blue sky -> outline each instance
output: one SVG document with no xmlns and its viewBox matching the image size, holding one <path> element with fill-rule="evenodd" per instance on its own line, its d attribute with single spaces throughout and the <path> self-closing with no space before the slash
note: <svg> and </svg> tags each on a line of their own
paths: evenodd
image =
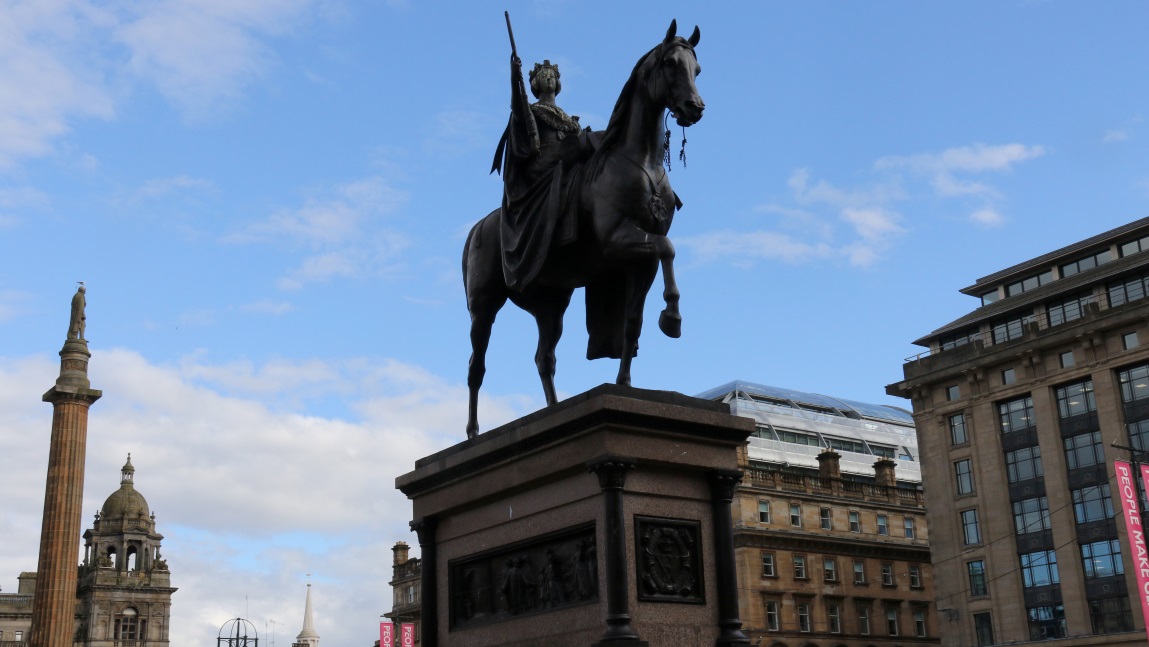
<svg viewBox="0 0 1149 647">
<path fill-rule="evenodd" d="M 668 340 L 653 325 L 660 303 L 651 298 L 634 385 L 692 393 L 738 378 L 865 401 L 904 404 L 884 395 L 916 339 L 977 305 L 956 290 L 995 270 L 1149 214 L 1149 47 L 1143 38 L 1149 6 L 1140 2 L 768 3 L 590 2 L 432 3 L 325 0 L 164 0 L 156 2 L 0 1 L 0 426 L 0 471 L 28 478 L 0 495 L 0 584 L 12 591 L 18 572 L 34 569 L 50 411 L 38 398 L 51 385 L 75 281 L 87 281 L 92 383 L 106 393 L 92 411 L 85 510 L 88 516 L 116 486 L 125 452 L 133 452 L 138 486 L 155 508 L 177 587 L 172 644 L 206 640 L 247 605 L 258 627 L 282 621 L 292 637 L 300 624 L 306 572 L 313 574 L 318 630 L 328 644 L 371 644 L 376 616 L 389 607 L 389 546 L 408 534 L 409 505 L 391 484 L 415 459 L 463 438 L 468 323 L 458 266 L 466 230 L 499 202 L 501 182 L 486 172 L 508 111 L 508 49 L 502 11 L 510 9 L 523 61 L 553 60 L 563 72 L 562 108 L 601 129 L 631 67 L 677 17 L 682 32 L 701 26 L 699 90 L 707 105 L 704 119 L 687 131 L 687 168 L 676 162 L 669 178 L 685 204 L 673 227 L 684 320 L 683 338 Z M 534 367 L 534 322 L 509 306 L 495 324 L 480 420 L 486 429 L 535 409 L 543 402 Z M 576 294 L 559 351 L 557 386 L 567 396 L 614 379 L 616 362 L 586 361 L 581 302 Z"/>
</svg>

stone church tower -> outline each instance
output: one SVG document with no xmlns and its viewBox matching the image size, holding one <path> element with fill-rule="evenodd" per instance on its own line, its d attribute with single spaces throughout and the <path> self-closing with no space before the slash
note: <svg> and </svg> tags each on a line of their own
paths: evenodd
<svg viewBox="0 0 1149 647">
<path fill-rule="evenodd" d="M 154 513 L 150 511 L 147 501 L 134 487 L 135 469 L 129 456 L 121 471 L 120 487 L 106 499 L 91 528 L 84 533 L 85 555 L 80 571 L 78 614 L 82 619 L 75 641 L 89 647 L 115 647 L 131 644 L 167 647 L 169 639 L 171 596 L 177 589 L 170 586 L 170 571 L 159 550 L 163 536 L 156 531 Z"/>
<path fill-rule="evenodd" d="M 311 596 L 311 584 L 308 582 L 307 589 L 303 627 L 291 647 L 318 647 L 320 638 L 314 627 Z"/>
</svg>

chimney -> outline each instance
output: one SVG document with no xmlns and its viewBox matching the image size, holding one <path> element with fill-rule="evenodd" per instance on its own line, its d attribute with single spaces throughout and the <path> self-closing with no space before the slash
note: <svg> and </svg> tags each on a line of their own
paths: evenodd
<svg viewBox="0 0 1149 647">
<path fill-rule="evenodd" d="M 820 453 L 817 457 L 819 464 L 819 477 L 826 478 L 839 479 L 841 474 L 840 467 L 840 454 L 831 449 L 826 449 Z"/>
<path fill-rule="evenodd" d="M 399 566 L 405 564 L 408 560 L 409 547 L 405 542 L 399 541 L 394 546 L 392 549 L 394 553 L 393 566 Z"/>
<path fill-rule="evenodd" d="M 883 458 L 876 461 L 873 465 L 875 471 L 876 485 L 880 486 L 895 487 L 896 483 L 895 471 L 896 463 L 893 459 Z"/>
</svg>

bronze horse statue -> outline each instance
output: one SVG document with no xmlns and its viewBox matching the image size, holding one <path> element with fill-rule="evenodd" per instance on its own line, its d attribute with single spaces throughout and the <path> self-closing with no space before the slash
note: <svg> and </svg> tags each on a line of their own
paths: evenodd
<svg viewBox="0 0 1149 647">
<path fill-rule="evenodd" d="M 471 323 L 470 337 L 473 351 L 468 370 L 469 408 L 466 431 L 469 439 L 478 433 L 477 409 L 478 393 L 485 374 L 485 357 L 495 317 L 508 299 L 534 317 L 539 331 L 535 359 L 548 406 L 555 404 L 555 350 L 562 333 L 562 320 L 575 288 L 585 287 L 587 300 L 588 358 L 609 357 L 620 359 L 616 384 L 631 385 L 631 359 L 636 356 L 646 296 L 661 265 L 666 308 L 660 313 L 659 328 L 673 339 L 681 335 L 681 319 L 678 309 L 679 294 L 673 271 L 674 248 L 667 236 L 675 209 L 681 206 L 664 170 L 664 112 L 669 110 L 682 127 L 699 122 L 705 107 L 694 82 L 700 70 L 694 50 L 701 37 L 697 26 L 689 38 L 676 37 L 676 22 L 672 22 L 663 40 L 637 62 L 618 99 L 598 147 L 582 165 L 571 187 L 578 233 L 574 241 L 549 250 L 538 276 L 521 290 L 509 289 L 504 278 L 500 240 L 500 208 L 483 218 L 470 231 L 463 252 L 463 277 Z"/>
</svg>

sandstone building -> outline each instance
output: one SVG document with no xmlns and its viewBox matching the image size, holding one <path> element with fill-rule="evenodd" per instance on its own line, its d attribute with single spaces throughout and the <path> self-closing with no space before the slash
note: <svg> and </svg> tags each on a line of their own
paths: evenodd
<svg viewBox="0 0 1149 647">
<path fill-rule="evenodd" d="M 421 559 L 409 557 L 409 547 L 405 542 L 399 541 L 393 547 L 393 577 L 389 583 L 393 590 L 393 609 L 384 615 L 387 620 L 395 624 L 397 636 L 399 624 L 413 623 L 415 627 L 415 646 L 421 645 L 421 598 L 420 593 Z"/>
<path fill-rule="evenodd" d="M 906 361 L 903 380 L 886 388 L 888 393 L 911 399 L 921 451 L 943 645 L 987 645 L 1053 639 L 1060 645 L 1146 645 L 1124 522 L 1119 513 L 1112 461 L 1131 457 L 1120 446 L 1149 450 L 1149 253 L 1149 219 L 1143 219 L 1026 261 L 977 280 L 961 292 L 979 300 L 977 309 L 914 342 L 929 349 Z"/>
<path fill-rule="evenodd" d="M 740 459 L 745 475 L 733 502 L 734 539 L 738 569 L 740 617 L 751 644 L 766 647 L 868 647 L 938 643 L 939 624 L 933 603 L 934 580 L 930 566 L 929 530 L 925 514 L 917 442 L 910 413 L 900 409 L 738 381 L 705 392 L 698 397 L 727 402 L 733 414 L 755 419 L 758 428 Z"/>
<path fill-rule="evenodd" d="M 84 647 L 166 647 L 169 643 L 171 595 L 178 589 L 171 587 L 169 568 L 160 551 L 163 536 L 156 531 L 155 518 L 142 494 L 134 488 L 135 469 L 129 458 L 122 469 L 120 487 L 108 497 L 97 514 L 91 528 L 84 533 L 84 559 L 78 570 L 78 587 L 74 597 L 74 626 L 71 644 Z M 17 594 L 0 594 L 0 644 L 9 647 L 28 645 L 32 603 L 37 579 L 35 573 L 21 573 Z"/>
</svg>

